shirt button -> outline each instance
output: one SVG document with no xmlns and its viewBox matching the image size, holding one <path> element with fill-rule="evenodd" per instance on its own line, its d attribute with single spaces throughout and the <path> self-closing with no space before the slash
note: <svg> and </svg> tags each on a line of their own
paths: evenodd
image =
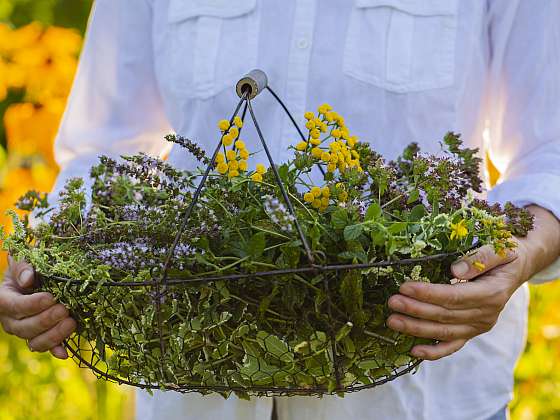
<svg viewBox="0 0 560 420">
<path fill-rule="evenodd" d="M 309 41 L 305 38 L 303 38 L 298 41 L 298 44 L 297 44 L 300 49 L 305 49 L 309 47 Z"/>
</svg>

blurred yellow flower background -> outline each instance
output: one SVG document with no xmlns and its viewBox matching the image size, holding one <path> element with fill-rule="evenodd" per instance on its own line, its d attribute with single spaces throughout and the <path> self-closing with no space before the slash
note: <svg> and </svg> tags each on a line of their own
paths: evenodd
<svg viewBox="0 0 560 420">
<path fill-rule="evenodd" d="M 18 197 L 28 189 L 49 190 L 57 174 L 57 170 L 53 154 L 53 141 L 64 107 L 65 101 L 71 87 L 81 43 L 81 35 L 74 30 L 55 27 L 44 28 L 40 23 L 32 23 L 14 30 L 8 24 L 0 24 L 0 100 L 5 100 L 10 90 L 19 90 L 22 95 L 22 102 L 10 104 L 4 112 L 3 121 L 6 140 L 6 151 L 1 152 L 2 166 L 0 174 L 0 207 L 5 208 L 11 206 Z M 0 224 L 9 226 L 9 221 L 3 213 L 0 217 Z"/>
<path fill-rule="evenodd" d="M 35 22 L 14 28 L 11 24 L 0 24 L 0 224 L 9 228 L 11 221 L 3 214 L 7 208 L 11 208 L 18 197 L 30 189 L 49 191 L 58 171 L 53 155 L 53 142 L 72 82 L 82 41 L 80 32 L 73 29 L 44 25 Z M 72 362 L 55 360 L 48 354 L 30 353 L 23 341 L 0 332 L 0 420 L 15 419 L 125 419 L 133 417 L 133 394 L 130 389 L 98 381 L 86 370 L 79 369 Z M 557 309 L 560 298 L 560 284 L 552 283 L 544 286 L 533 287 L 527 349 L 516 370 L 516 397 L 512 405 L 512 418 L 520 420 L 547 419 L 560 419 L 560 371 L 556 366 L 560 356 L 560 313 Z M 40 2 L 28 0 L 6 1 L 0 0 L 0 20 L 5 5 L 22 4 L 26 7 L 39 7 Z M 493 183 L 500 176 L 489 161 L 488 174 Z M 4 269 L 6 262 L 5 255 L 0 255 L 0 268 Z M 78 2 L 71 0 L 64 7 L 77 7 Z M 512 331 L 513 335 L 523 331 Z"/>
<path fill-rule="evenodd" d="M 0 24 L 0 104 L 6 105 L 0 109 L 6 148 L 0 148 L 0 224 L 9 230 L 11 221 L 4 215 L 6 208 L 11 208 L 19 196 L 31 189 L 49 192 L 58 171 L 53 154 L 53 143 L 75 72 L 82 39 L 76 30 L 32 23 L 16 29 L 7 24 Z M 22 340 L 8 336 L 2 332 L 0 338 L 0 419 L 90 419 L 133 418 L 133 393 L 126 388 L 96 380 L 89 371 L 80 369 L 71 362 L 55 360 L 48 354 L 31 354 Z M 0 269 L 4 270 L 6 263 L 6 255 L 0 255 Z"/>
</svg>

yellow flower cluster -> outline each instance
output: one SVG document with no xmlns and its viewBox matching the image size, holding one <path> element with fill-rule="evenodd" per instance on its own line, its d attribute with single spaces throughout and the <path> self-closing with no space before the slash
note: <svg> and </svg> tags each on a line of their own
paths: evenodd
<svg viewBox="0 0 560 420">
<path fill-rule="evenodd" d="M 324 186 L 323 188 L 315 186 L 309 191 L 304 194 L 304 201 L 310 204 L 315 208 L 323 212 L 327 207 L 329 205 L 331 192 L 329 186 Z"/>
<path fill-rule="evenodd" d="M 222 133 L 221 142 L 225 153 L 219 152 L 216 158 L 216 168 L 217 172 L 223 175 L 227 174 L 228 178 L 233 178 L 248 170 L 248 159 L 250 154 L 246 147 L 245 142 L 239 138 L 240 130 L 243 126 L 243 120 L 238 116 L 233 118 L 233 123 L 230 127 L 230 121 L 223 119 L 218 122 L 218 127 Z M 251 179 L 256 182 L 262 182 L 262 175 L 267 171 L 263 164 L 257 164 L 255 172 L 251 175 Z"/>
<path fill-rule="evenodd" d="M 343 183 L 338 183 L 332 188 L 327 185 L 322 187 L 314 186 L 307 192 L 304 195 L 304 201 L 320 211 L 325 211 L 328 206 L 331 202 L 346 202 L 348 195 Z"/>
<path fill-rule="evenodd" d="M 306 127 L 309 131 L 307 141 L 300 142 L 294 147 L 297 151 L 307 153 L 320 164 L 325 165 L 328 173 L 333 173 L 338 169 L 341 173 L 353 168 L 362 172 L 359 153 L 355 149 L 358 142 L 357 137 L 351 135 L 343 117 L 334 111 L 330 105 L 325 103 L 318 107 L 317 114 L 311 111 L 305 112 Z M 304 194 L 304 201 L 320 211 L 324 211 L 331 201 L 342 203 L 348 201 L 348 193 L 342 183 L 337 183 L 332 189 L 327 186 L 323 187 L 313 187 Z M 329 134 L 321 141 L 321 133 L 325 133 L 330 129 Z M 326 147 L 322 146 L 328 139 L 332 139 Z"/>
<path fill-rule="evenodd" d="M 0 24 L 0 101 L 4 99 L 9 88 L 26 89 L 26 97 L 32 101 L 42 103 L 57 100 L 64 100 L 70 89 L 77 62 L 77 55 L 81 46 L 81 37 L 76 31 L 58 27 L 51 27 L 44 29 L 40 23 L 32 23 L 17 29 L 13 29 L 5 24 Z"/>
<path fill-rule="evenodd" d="M 256 165 L 256 169 L 254 173 L 251 175 L 251 179 L 255 182 L 262 182 L 263 178 L 263 175 L 266 171 L 266 169 L 264 165 L 260 163 Z"/>
<path fill-rule="evenodd" d="M 507 254 L 507 249 L 510 249 L 516 246 L 516 244 L 512 239 L 512 235 L 503 219 L 494 217 L 489 217 L 482 220 L 484 226 L 491 234 L 495 239 L 493 244 L 494 246 L 494 251 L 501 257 L 505 257 Z"/>
<path fill-rule="evenodd" d="M 356 136 L 351 136 L 348 128 L 343 117 L 336 113 L 329 104 L 324 104 L 318 107 L 317 115 L 313 112 L 309 111 L 304 114 L 307 121 L 306 126 L 309 132 L 307 141 L 299 142 L 296 146 L 296 150 L 303 152 L 310 153 L 312 157 L 326 165 L 328 172 L 335 172 L 337 169 L 342 172 L 349 168 L 355 168 L 361 172 L 359 153 L 354 149 L 358 141 Z M 328 148 L 321 147 L 321 144 L 329 138 L 333 139 L 328 146 Z M 331 127 L 330 134 L 323 140 L 320 139 L 321 133 L 325 133 Z"/>
</svg>

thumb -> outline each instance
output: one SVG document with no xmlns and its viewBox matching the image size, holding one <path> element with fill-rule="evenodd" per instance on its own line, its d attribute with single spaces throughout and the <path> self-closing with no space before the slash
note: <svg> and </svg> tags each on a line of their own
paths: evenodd
<svg viewBox="0 0 560 420">
<path fill-rule="evenodd" d="M 493 247 L 489 245 L 485 245 L 478 249 L 472 254 L 461 258 L 452 264 L 451 269 L 452 273 L 457 279 L 470 280 L 475 278 L 501 265 L 507 264 L 517 258 L 517 253 L 515 249 L 506 251 L 505 255 L 501 256 L 495 253 Z"/>
<path fill-rule="evenodd" d="M 34 280 L 35 276 L 33 267 L 29 264 L 23 261 L 19 262 L 15 261 L 10 255 L 9 260 L 9 267 L 12 277 L 15 281 L 17 285 L 20 289 L 26 289 L 31 290 L 34 285 Z"/>
</svg>

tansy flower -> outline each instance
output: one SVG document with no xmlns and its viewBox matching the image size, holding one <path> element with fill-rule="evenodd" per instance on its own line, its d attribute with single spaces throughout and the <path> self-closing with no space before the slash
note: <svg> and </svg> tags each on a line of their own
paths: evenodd
<svg viewBox="0 0 560 420">
<path fill-rule="evenodd" d="M 230 146 L 233 142 L 233 137 L 228 133 L 229 134 L 225 134 L 222 139 L 222 144 L 225 146 Z"/>
<path fill-rule="evenodd" d="M 242 128 L 243 126 L 243 122 L 241 118 L 242 117 L 236 116 L 233 121 L 234 125 L 238 127 L 238 128 Z"/>
<path fill-rule="evenodd" d="M 315 199 L 314 193 L 308 192 L 304 194 L 304 201 L 305 201 L 309 203 L 313 203 L 313 202 Z"/>
<path fill-rule="evenodd" d="M 246 149 L 243 149 L 239 150 L 239 155 L 241 159 L 248 159 L 249 155 L 249 153 Z"/>
<path fill-rule="evenodd" d="M 264 174 L 266 171 L 266 169 L 264 165 L 260 163 L 259 162 L 256 166 L 256 172 L 260 174 Z"/>
<path fill-rule="evenodd" d="M 332 108 L 328 103 L 324 103 L 318 107 L 318 112 L 321 114 L 325 114 L 331 110 L 332 110 Z"/>
<path fill-rule="evenodd" d="M 313 186 L 310 191 L 314 196 L 315 197 L 320 197 L 321 195 L 321 188 L 317 186 Z"/>
<path fill-rule="evenodd" d="M 450 238 L 452 241 L 455 237 L 456 238 L 460 239 L 468 235 L 468 230 L 466 226 L 465 225 L 466 221 L 462 218 L 458 223 L 454 224 L 453 222 L 451 225 L 451 233 Z"/>
<path fill-rule="evenodd" d="M 321 140 L 317 138 L 311 138 L 310 141 L 311 144 L 315 146 L 317 146 L 321 144 Z"/>
<path fill-rule="evenodd" d="M 339 143 L 335 141 L 329 144 L 329 148 L 333 151 L 336 152 L 340 151 L 341 147 L 340 143 Z"/>
<path fill-rule="evenodd" d="M 230 170 L 238 170 L 239 168 L 239 164 L 237 160 L 231 160 L 230 162 L 229 160 L 228 166 Z"/>
<path fill-rule="evenodd" d="M 321 207 L 321 200 L 319 199 L 314 199 L 312 203 L 311 203 L 313 207 L 318 209 L 319 208 Z"/>
<path fill-rule="evenodd" d="M 325 162 L 329 162 L 331 157 L 331 155 L 327 152 L 322 152 L 321 156 L 321 160 L 323 160 Z"/>
<path fill-rule="evenodd" d="M 257 172 L 256 172 L 251 175 L 251 177 L 252 181 L 257 182 L 262 182 L 263 179 L 261 174 Z"/>
<path fill-rule="evenodd" d="M 340 130 L 338 129 L 333 129 L 331 133 L 332 136 L 336 138 L 340 138 L 342 134 Z"/>
<path fill-rule="evenodd" d="M 327 196 L 323 197 L 322 196 L 321 201 L 322 207 L 327 207 L 329 203 L 329 197 L 325 197 Z"/>
<path fill-rule="evenodd" d="M 312 120 L 308 120 L 310 121 L 307 121 L 306 125 L 305 125 L 307 129 L 311 130 L 315 128 L 315 122 Z"/>
<path fill-rule="evenodd" d="M 228 170 L 228 164 L 224 163 L 226 162 L 222 162 L 218 164 L 216 170 L 221 174 L 225 174 Z"/>
<path fill-rule="evenodd" d="M 302 151 L 306 150 L 307 146 L 307 143 L 303 141 L 301 142 L 299 142 L 296 146 L 296 150 L 301 151 Z"/>
<path fill-rule="evenodd" d="M 245 143 L 241 140 L 237 140 L 235 143 L 235 146 L 236 148 L 241 150 L 246 149 L 246 147 Z"/>
<path fill-rule="evenodd" d="M 236 159 L 236 153 L 235 151 L 230 149 L 226 151 L 226 155 L 227 159 L 231 161 Z"/>
<path fill-rule="evenodd" d="M 233 169 L 228 172 L 228 177 L 232 178 L 235 177 L 239 176 L 239 172 L 237 170 Z"/>
<path fill-rule="evenodd" d="M 310 134 L 311 138 L 319 138 L 320 136 L 320 131 L 318 129 L 314 129 L 310 131 Z"/>
<path fill-rule="evenodd" d="M 327 199 L 330 195 L 330 188 L 327 186 L 326 186 L 322 188 L 321 191 L 323 197 L 327 197 Z"/>
<path fill-rule="evenodd" d="M 229 133 L 234 139 L 238 137 L 239 133 L 239 129 L 235 126 L 230 128 Z"/>
<path fill-rule="evenodd" d="M 327 171 L 330 172 L 334 172 L 336 169 L 336 164 L 334 163 L 329 163 L 327 166 Z"/>
<path fill-rule="evenodd" d="M 218 126 L 221 131 L 226 131 L 230 126 L 229 121 L 225 119 L 223 119 L 218 122 Z"/>
<path fill-rule="evenodd" d="M 248 164 L 246 160 L 243 160 L 239 161 L 239 170 L 244 171 L 246 171 L 248 167 Z"/>
<path fill-rule="evenodd" d="M 221 163 L 225 161 L 225 157 L 223 153 L 219 152 L 216 156 L 216 163 Z"/>
<path fill-rule="evenodd" d="M 305 111 L 304 117 L 308 120 L 310 120 L 314 118 L 315 116 L 313 112 L 309 111 L 307 111 L 306 113 Z"/>
<path fill-rule="evenodd" d="M 313 147 L 311 150 L 311 152 L 312 156 L 318 159 L 320 158 L 322 154 L 322 150 L 317 147 Z"/>
</svg>

